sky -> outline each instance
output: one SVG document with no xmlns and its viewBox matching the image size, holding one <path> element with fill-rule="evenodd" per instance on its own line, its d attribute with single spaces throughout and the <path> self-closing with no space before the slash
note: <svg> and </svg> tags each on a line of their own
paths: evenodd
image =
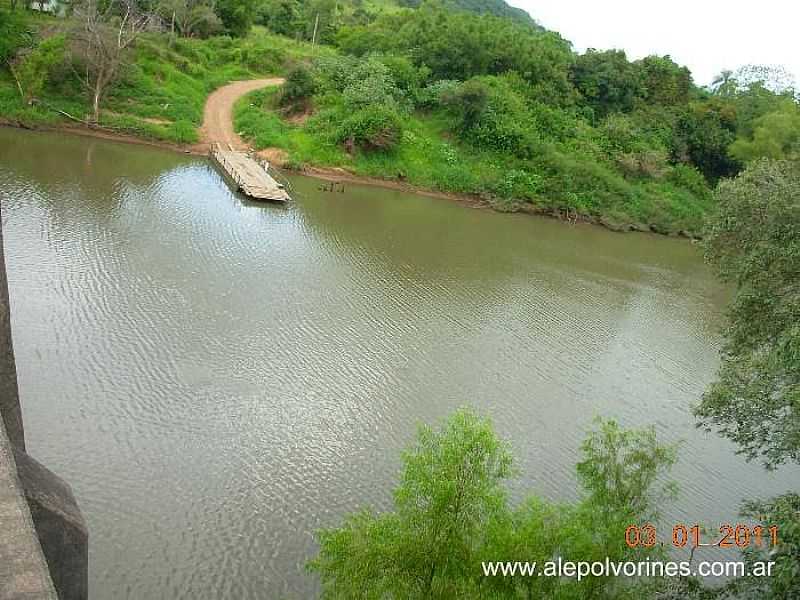
<svg viewBox="0 0 800 600">
<path fill-rule="evenodd" d="M 800 3 L 796 0 L 762 0 L 743 2 L 739 0 L 673 0 L 657 2 L 641 0 L 506 0 L 509 4 L 522 8 L 544 27 L 556 31 L 573 43 L 575 50 L 582 52 L 587 48 L 606 49 L 616 48 L 625 50 L 631 60 L 651 54 L 670 55 L 677 63 L 690 67 L 697 85 L 708 85 L 723 68 L 733 70 L 745 64 L 783 65 L 800 83 Z"/>
</svg>

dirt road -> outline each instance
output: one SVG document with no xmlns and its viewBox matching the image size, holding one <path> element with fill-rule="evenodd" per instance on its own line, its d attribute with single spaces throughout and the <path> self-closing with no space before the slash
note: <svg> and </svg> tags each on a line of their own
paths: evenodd
<svg viewBox="0 0 800 600">
<path fill-rule="evenodd" d="M 264 87 L 280 85 L 285 81 L 281 78 L 262 79 L 233 82 L 214 91 L 209 97 L 205 106 L 203 124 L 200 130 L 201 145 L 209 147 L 214 143 L 219 143 L 226 147 L 229 143 L 234 149 L 244 149 L 248 147 L 235 132 L 233 122 L 233 107 L 237 100 L 245 94 Z"/>
</svg>

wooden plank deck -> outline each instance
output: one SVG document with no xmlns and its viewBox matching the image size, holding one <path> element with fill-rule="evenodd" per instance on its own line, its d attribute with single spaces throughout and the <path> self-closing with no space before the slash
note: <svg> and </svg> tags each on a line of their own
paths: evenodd
<svg viewBox="0 0 800 600">
<path fill-rule="evenodd" d="M 211 157 L 219 167 L 237 186 L 239 191 L 252 199 L 281 202 L 287 202 L 291 198 L 282 185 L 275 181 L 269 174 L 266 167 L 245 152 L 229 150 L 224 150 L 219 147 L 214 147 L 211 151 Z"/>
</svg>

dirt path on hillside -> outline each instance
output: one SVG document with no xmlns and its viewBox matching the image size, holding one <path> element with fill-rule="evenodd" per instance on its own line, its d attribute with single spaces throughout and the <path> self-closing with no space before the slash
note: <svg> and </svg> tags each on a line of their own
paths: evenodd
<svg viewBox="0 0 800 600">
<path fill-rule="evenodd" d="M 264 87 L 280 85 L 285 81 L 281 78 L 268 78 L 233 82 L 214 91 L 209 97 L 205 106 L 203 124 L 200 130 L 201 145 L 207 148 L 214 143 L 219 143 L 225 147 L 229 144 L 235 149 L 247 149 L 247 145 L 235 132 L 233 122 L 233 107 L 237 100 L 246 94 Z"/>
</svg>

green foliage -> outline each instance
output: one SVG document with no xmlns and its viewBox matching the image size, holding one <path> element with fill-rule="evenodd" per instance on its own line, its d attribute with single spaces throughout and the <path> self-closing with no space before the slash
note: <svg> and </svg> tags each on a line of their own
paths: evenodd
<svg viewBox="0 0 800 600">
<path fill-rule="evenodd" d="M 702 172 L 710 183 L 714 184 L 722 178 L 735 175 L 739 170 L 740 166 L 737 160 L 731 157 L 729 150 L 736 137 L 736 116 L 734 108 L 724 103 L 713 102 L 693 103 L 681 116 L 678 121 L 673 146 L 673 156 L 684 162 L 692 164 Z"/>
<path fill-rule="evenodd" d="M 571 560 L 624 560 L 644 557 L 643 551 L 628 548 L 624 541 L 625 524 L 654 515 L 653 502 L 660 497 L 655 481 L 674 463 L 674 450 L 658 445 L 651 430 L 628 433 L 612 422 L 601 422 L 582 447 L 583 459 L 577 468 L 585 491 L 583 500 L 571 505 L 556 505 L 532 496 L 514 509 L 509 503 L 505 484 L 514 473 L 509 446 L 497 436 L 489 422 L 466 410 L 455 413 L 440 429 L 421 428 L 413 446 L 403 454 L 403 469 L 394 496 L 394 511 L 380 515 L 365 510 L 347 518 L 340 527 L 319 532 L 320 554 L 308 566 L 321 577 L 325 598 L 504 598 L 527 597 L 570 598 L 618 598 L 624 594 L 625 582 L 589 577 L 579 581 L 567 578 L 543 577 L 485 577 L 481 567 L 482 561 L 503 560 L 547 561 L 563 555 Z M 615 484 L 623 485 L 620 493 L 613 490 Z"/>
<path fill-rule="evenodd" d="M 722 278 L 735 284 L 736 293 L 730 309 L 721 366 L 715 381 L 695 411 L 703 426 L 716 429 L 736 443 L 748 459 L 760 458 L 769 469 L 788 461 L 800 461 L 800 305 L 800 165 L 796 162 L 763 160 L 752 163 L 737 179 L 722 182 L 716 192 L 719 210 L 708 228 L 706 244 L 707 258 L 717 269 Z"/>
<path fill-rule="evenodd" d="M 302 64 L 298 64 L 289 70 L 281 90 L 280 97 L 280 104 L 286 106 L 309 100 L 316 90 L 316 85 L 313 75 L 308 68 Z"/>
<path fill-rule="evenodd" d="M 743 512 L 744 517 L 760 522 L 765 532 L 765 541 L 761 547 L 753 546 L 744 552 L 745 561 L 750 567 L 747 571 L 751 573 L 755 562 L 775 561 L 770 577 L 748 577 L 735 580 L 729 584 L 728 589 L 738 598 L 757 598 L 761 600 L 795 600 L 800 586 L 800 496 L 796 493 L 789 493 L 767 501 L 750 501 L 745 504 Z M 773 526 L 777 527 L 779 544 L 774 548 L 770 547 L 768 529 Z"/>
<path fill-rule="evenodd" d="M 16 74 L 25 93 L 26 99 L 30 100 L 39 96 L 48 82 L 58 71 L 64 67 L 66 60 L 66 39 L 64 35 L 56 35 L 42 40 L 30 51 L 22 56 L 16 68 Z"/>
<path fill-rule="evenodd" d="M 367 151 L 375 150 L 386 151 L 393 149 L 397 144 L 402 134 L 403 126 L 402 121 L 397 112 L 390 107 L 373 104 L 357 109 L 342 121 L 335 132 L 335 138 L 338 143 L 343 143 L 350 150 L 357 148 Z"/>
<path fill-rule="evenodd" d="M 263 0 L 258 4 L 255 18 L 255 22 L 266 27 L 276 34 L 291 36 L 297 32 L 305 25 L 302 21 L 302 4 L 297 0 Z"/>
<path fill-rule="evenodd" d="M 471 79 L 463 84 L 444 88 L 442 92 L 441 100 L 443 104 L 450 107 L 457 115 L 460 130 L 465 133 L 471 131 L 480 125 L 482 117 L 488 106 L 490 90 L 484 81 L 477 79 Z"/>
<path fill-rule="evenodd" d="M 738 139 L 730 146 L 730 154 L 742 162 L 748 162 L 763 157 L 773 159 L 800 159 L 800 106 L 794 103 L 785 103 L 776 111 L 768 113 L 754 120 L 752 135 Z"/>
<path fill-rule="evenodd" d="M 588 501 L 599 510 L 607 512 L 612 518 L 642 518 L 651 522 L 657 517 L 656 508 L 675 494 L 674 486 L 670 484 L 660 488 L 657 483 L 673 466 L 677 457 L 675 448 L 659 445 L 654 428 L 639 430 L 624 430 L 614 421 L 598 421 L 597 426 L 582 444 L 581 448 L 584 458 L 577 466 L 578 479 L 588 496 Z"/>
<path fill-rule="evenodd" d="M 222 22 L 214 10 L 215 6 L 212 0 L 159 0 L 157 7 L 159 14 L 165 23 L 169 23 L 171 29 L 174 25 L 175 32 L 184 37 L 192 37 L 197 36 L 204 38 L 222 32 Z"/>
<path fill-rule="evenodd" d="M 590 49 L 585 54 L 578 56 L 571 70 L 573 82 L 583 98 L 598 117 L 602 118 L 612 112 L 628 112 L 633 109 L 636 99 L 644 94 L 644 85 L 641 70 L 627 60 L 624 51 L 618 50 L 598 51 Z"/>
<path fill-rule="evenodd" d="M 8 10 L 4 7 L 0 7 L 0 64 L 4 65 L 13 58 L 20 49 L 30 45 L 32 41 L 32 37 L 30 28 L 21 12 L 17 11 Z"/>
<path fill-rule="evenodd" d="M 215 10 L 228 34 L 235 37 L 243 37 L 247 35 L 253 23 L 253 16 L 255 9 L 255 0 L 216 0 Z"/>
<path fill-rule="evenodd" d="M 448 11 L 445 7 L 426 2 L 417 10 L 382 15 L 375 21 L 367 25 L 343 27 L 336 36 L 336 43 L 345 52 L 359 56 L 376 51 L 406 55 L 415 65 L 429 67 L 433 79 L 448 79 L 465 80 L 475 76 L 515 71 L 529 83 L 537 96 L 548 103 L 560 103 L 569 100 L 572 94 L 568 73 L 572 57 L 569 44 L 556 34 L 500 18 Z"/>
<path fill-rule="evenodd" d="M 358 111 L 368 107 L 379 106 L 395 111 L 406 109 L 407 105 L 404 92 L 397 86 L 388 67 L 376 56 L 371 56 L 356 65 L 347 75 L 346 84 L 342 92 L 342 100 L 346 111 Z"/>
<path fill-rule="evenodd" d="M 534 127 L 535 121 L 528 111 L 523 98 L 513 90 L 506 79 L 495 77 L 486 77 L 469 80 L 453 93 L 443 100 L 452 109 L 459 121 L 459 133 L 462 138 L 477 147 L 489 149 L 521 158 L 531 158 L 534 152 L 538 137 Z"/>
<path fill-rule="evenodd" d="M 536 26 L 535 22 L 527 12 L 521 9 L 509 5 L 502 0 L 449 0 L 446 4 L 447 8 L 455 10 L 460 10 L 477 14 L 484 14 L 508 18 L 523 24 L 531 26 Z M 400 0 L 398 3 L 402 6 L 414 8 L 418 8 L 423 0 Z"/>
<path fill-rule="evenodd" d="M 644 88 L 644 98 L 647 103 L 661 105 L 684 105 L 689 101 L 692 88 L 692 77 L 688 68 L 678 65 L 668 56 L 661 57 L 657 56 L 649 56 L 635 63 L 641 69 Z"/>
</svg>

